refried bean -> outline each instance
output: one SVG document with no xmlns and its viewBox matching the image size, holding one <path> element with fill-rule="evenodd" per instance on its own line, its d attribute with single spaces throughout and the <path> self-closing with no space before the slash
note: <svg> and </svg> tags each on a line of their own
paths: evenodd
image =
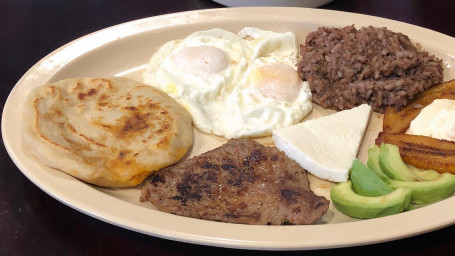
<svg viewBox="0 0 455 256">
<path fill-rule="evenodd" d="M 306 38 L 305 45 L 300 45 L 300 52 L 302 57 L 298 64 L 298 71 L 301 78 L 308 81 L 313 95 L 313 101 L 322 107 L 338 110 L 348 109 L 366 103 L 370 104 L 374 111 L 382 113 L 388 105 L 399 109 L 403 107 L 417 94 L 443 81 L 443 66 L 441 60 L 412 44 L 408 36 L 390 31 L 385 28 L 365 27 L 357 29 L 353 25 L 342 28 L 335 28 L 321 27 L 316 31 L 310 33 Z"/>
</svg>

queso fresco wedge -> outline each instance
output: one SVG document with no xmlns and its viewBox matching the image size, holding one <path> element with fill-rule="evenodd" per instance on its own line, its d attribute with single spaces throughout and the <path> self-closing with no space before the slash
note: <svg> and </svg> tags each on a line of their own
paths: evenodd
<svg viewBox="0 0 455 256">
<path fill-rule="evenodd" d="M 279 150 L 285 152 L 286 155 L 297 162 L 310 173 L 322 179 L 326 179 L 336 182 L 342 182 L 348 180 L 352 162 L 356 157 L 371 115 L 371 106 L 364 104 L 354 108 L 342 111 L 326 116 L 302 122 L 295 125 L 280 128 L 273 131 L 272 139 Z"/>
</svg>

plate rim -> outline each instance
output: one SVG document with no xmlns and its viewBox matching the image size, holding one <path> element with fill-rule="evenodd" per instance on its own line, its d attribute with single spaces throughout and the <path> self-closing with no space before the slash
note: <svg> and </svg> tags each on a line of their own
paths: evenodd
<svg viewBox="0 0 455 256">
<path fill-rule="evenodd" d="M 20 79 L 9 94 L 4 106 L 1 125 L 3 142 L 9 155 L 19 170 L 33 183 L 50 196 L 72 208 L 97 219 L 127 229 L 153 236 L 182 242 L 230 248 L 264 250 L 302 250 L 332 248 L 363 245 L 384 242 L 428 232 L 451 225 L 455 222 L 455 218 L 444 212 L 450 212 L 450 205 L 455 203 L 455 196 L 419 209 L 404 213 L 375 219 L 333 224 L 333 233 L 322 237 L 316 234 L 327 227 L 324 225 L 303 226 L 308 231 L 304 233 L 313 235 L 312 240 L 300 241 L 293 239 L 289 235 L 302 226 L 254 226 L 213 222 L 186 218 L 156 211 L 152 215 L 158 215 L 161 219 L 174 221 L 178 224 L 189 223 L 200 228 L 196 233 L 184 228 L 170 230 L 156 221 L 147 224 L 132 220 L 125 220 L 125 216 L 121 216 L 96 208 L 96 200 L 102 199 L 120 206 L 128 207 L 143 208 L 138 210 L 141 220 L 150 215 L 150 209 L 135 205 L 107 195 L 93 188 L 89 185 L 77 181 L 71 185 L 69 189 L 82 188 L 86 191 L 94 190 L 101 194 L 80 202 L 81 198 L 59 193 L 60 187 L 56 184 L 41 180 L 38 176 L 29 170 L 20 159 L 17 147 L 11 137 L 11 128 L 5 119 L 8 115 L 19 89 L 25 87 L 29 89 L 34 79 L 47 80 L 56 72 L 76 57 L 87 53 L 115 40 L 120 40 L 132 35 L 150 30 L 189 25 L 193 22 L 198 21 L 210 22 L 212 18 L 231 20 L 241 13 L 255 13 L 252 17 L 276 17 L 277 13 L 287 12 L 322 16 L 328 14 L 342 17 L 348 15 L 356 19 L 367 18 L 377 24 L 393 24 L 393 27 L 404 27 L 432 35 L 431 39 L 446 40 L 455 42 L 455 39 L 439 32 L 398 21 L 374 16 L 338 11 L 306 8 L 288 7 L 239 7 L 235 8 L 222 8 L 188 11 L 161 15 L 131 21 L 105 28 L 86 35 L 72 41 L 58 48 L 47 55 L 30 68 Z M 359 239 L 355 241 L 345 241 L 341 238 L 346 229 L 364 230 L 366 222 L 382 228 L 374 238 L 357 234 Z M 411 228 L 407 227 L 391 233 L 386 230 L 397 227 L 405 214 L 408 219 L 426 223 Z M 243 233 L 238 236 L 225 234 L 219 231 L 233 226 Z M 435 207 L 440 218 L 429 218 L 433 220 L 421 220 L 420 215 L 434 214 Z M 280 242 L 276 242 L 273 236 L 277 232 L 281 234 Z M 251 228 L 262 234 L 259 237 L 251 232 Z M 113 35 L 121 31 L 125 32 L 121 36 Z M 265 234 L 268 239 L 257 240 Z M 289 17 L 291 22 L 297 17 Z M 209 230 L 212 228 L 219 229 L 214 231 Z M 263 11 L 269 14 L 262 15 Z"/>
</svg>

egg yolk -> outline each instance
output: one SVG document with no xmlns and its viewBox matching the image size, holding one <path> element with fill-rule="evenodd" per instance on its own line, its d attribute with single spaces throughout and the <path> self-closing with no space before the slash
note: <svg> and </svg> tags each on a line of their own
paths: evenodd
<svg viewBox="0 0 455 256">
<path fill-rule="evenodd" d="M 193 47 L 187 47 L 182 49 L 175 53 L 172 60 L 177 68 L 187 73 L 197 76 L 201 74 L 208 74 L 215 73 L 225 68 L 228 63 L 228 59 L 224 51 L 212 46 L 197 46 Z"/>
<path fill-rule="evenodd" d="M 264 96 L 278 100 L 287 101 L 289 102 L 294 101 L 302 87 L 302 84 L 298 75 L 297 72 L 288 65 L 281 63 L 274 63 L 272 64 L 268 64 L 255 69 L 251 78 L 252 88 Z"/>
</svg>

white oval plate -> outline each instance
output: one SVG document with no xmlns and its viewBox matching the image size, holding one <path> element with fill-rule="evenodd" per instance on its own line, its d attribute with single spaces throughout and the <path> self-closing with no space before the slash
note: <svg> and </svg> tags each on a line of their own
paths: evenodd
<svg viewBox="0 0 455 256">
<path fill-rule="evenodd" d="M 455 222 L 455 197 L 415 210 L 391 216 L 369 220 L 355 220 L 347 217 L 331 208 L 319 224 L 303 226 L 256 226 L 221 223 L 181 217 L 157 211 L 148 204 L 138 202 L 140 188 L 122 189 L 102 189 L 82 182 L 56 170 L 43 166 L 22 147 L 20 130 L 21 124 L 21 116 L 18 112 L 31 89 L 50 81 L 79 76 L 106 77 L 120 75 L 136 78 L 155 50 L 166 41 L 184 37 L 194 31 L 219 27 L 235 32 L 246 26 L 253 26 L 276 31 L 294 31 L 302 43 L 307 34 L 322 25 L 339 27 L 354 24 L 358 26 L 385 26 L 392 30 L 402 32 L 444 61 L 446 70 L 445 79 L 455 79 L 455 72 L 450 68 L 454 64 L 455 48 L 455 39 L 439 33 L 419 27 L 385 19 L 357 14 L 316 9 L 263 7 L 202 10 L 166 15 L 138 20 L 108 28 L 88 35 L 74 41 L 56 50 L 37 63 L 21 78 L 12 91 L 4 107 L 2 123 L 2 133 L 5 146 L 13 161 L 26 177 L 48 194 L 67 205 L 93 217 L 121 227 L 161 238 L 206 245 L 235 248 L 273 250 L 315 249 L 352 246 L 382 242 L 415 235 L 451 225 Z M 196 137 L 192 153 L 206 150 Z M 370 135 L 366 139 L 368 145 L 376 135 L 370 131 Z M 361 150 L 365 151 L 365 143 Z"/>
</svg>

